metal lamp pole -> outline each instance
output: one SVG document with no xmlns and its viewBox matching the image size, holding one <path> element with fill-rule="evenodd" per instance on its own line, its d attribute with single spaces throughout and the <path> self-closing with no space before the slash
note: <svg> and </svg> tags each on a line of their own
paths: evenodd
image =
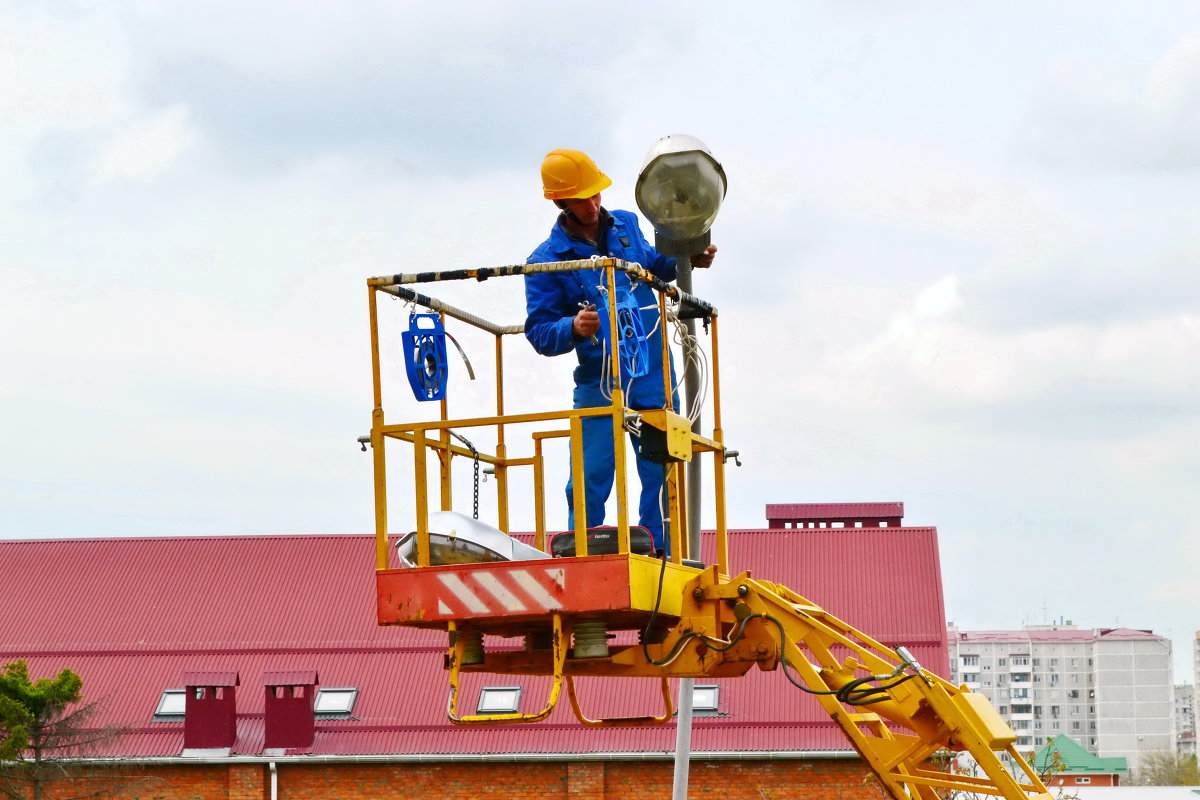
<svg viewBox="0 0 1200 800">
<path fill-rule="evenodd" d="M 658 249 L 663 255 L 676 257 L 676 284 L 682 291 L 693 295 L 690 256 L 704 251 L 709 241 L 709 230 L 725 194 L 726 181 L 723 169 L 701 141 L 687 134 L 662 137 L 651 149 L 638 179 L 635 193 L 639 207 L 654 224 Z M 674 769 L 673 800 L 686 800 L 691 746 L 693 678 L 682 678 L 679 682 L 676 750 Z M 701 482 L 701 464 L 697 457 L 688 462 L 685 474 L 687 530 L 679 532 L 686 535 L 686 557 L 697 560 L 700 554 Z M 694 319 L 685 319 L 687 340 L 684 344 L 684 385 L 686 413 L 692 420 L 692 432 L 701 433 L 700 409 L 704 400 L 699 396 L 700 376 L 694 362 L 696 325 Z"/>
</svg>

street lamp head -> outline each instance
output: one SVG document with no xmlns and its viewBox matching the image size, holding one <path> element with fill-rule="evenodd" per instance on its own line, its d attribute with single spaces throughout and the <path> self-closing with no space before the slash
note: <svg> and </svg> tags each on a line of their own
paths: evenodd
<svg viewBox="0 0 1200 800">
<path fill-rule="evenodd" d="M 662 138 L 649 151 L 636 183 L 635 194 L 638 207 L 653 226 L 656 234 L 656 248 L 666 256 L 689 256 L 703 251 L 710 241 L 710 230 L 726 191 L 726 176 L 721 165 L 698 138 L 687 135 L 671 135 Z"/>
</svg>

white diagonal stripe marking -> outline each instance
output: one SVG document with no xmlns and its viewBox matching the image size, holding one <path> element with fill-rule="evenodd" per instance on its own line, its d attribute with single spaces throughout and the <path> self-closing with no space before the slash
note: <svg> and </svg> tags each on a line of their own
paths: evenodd
<svg viewBox="0 0 1200 800">
<path fill-rule="evenodd" d="M 526 606 L 502 584 L 500 580 L 495 574 L 483 572 L 473 574 L 478 583 L 510 612 L 527 611 Z"/>
<path fill-rule="evenodd" d="M 447 573 L 438 576 L 440 581 L 465 605 L 468 611 L 475 613 L 487 613 L 489 609 L 463 582 L 456 574 Z"/>
<path fill-rule="evenodd" d="M 562 604 L 544 587 L 539 583 L 535 577 L 525 570 L 514 570 L 508 574 L 538 603 L 545 609 L 555 609 L 562 608 Z M 553 578 L 552 573 L 562 570 L 545 570 Z"/>
</svg>

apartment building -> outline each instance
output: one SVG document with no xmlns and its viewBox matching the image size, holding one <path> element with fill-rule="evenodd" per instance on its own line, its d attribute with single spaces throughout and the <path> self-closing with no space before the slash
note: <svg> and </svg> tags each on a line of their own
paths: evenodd
<svg viewBox="0 0 1200 800">
<path fill-rule="evenodd" d="M 949 624 L 948 633 L 951 679 L 987 696 L 1017 733 L 1019 749 L 1041 748 L 1050 740 L 1065 733 L 1089 752 L 1100 757 L 1124 757 L 1135 771 L 1143 753 L 1175 749 L 1176 743 L 1171 641 L 1144 629 L 1081 629 L 1067 622 L 1057 625 L 1032 625 L 1013 631 L 966 631 Z"/>
<path fill-rule="evenodd" d="M 1174 687 L 1176 731 L 1176 751 L 1184 755 L 1196 755 L 1196 746 L 1195 687 L 1191 684 L 1181 684 Z"/>
</svg>

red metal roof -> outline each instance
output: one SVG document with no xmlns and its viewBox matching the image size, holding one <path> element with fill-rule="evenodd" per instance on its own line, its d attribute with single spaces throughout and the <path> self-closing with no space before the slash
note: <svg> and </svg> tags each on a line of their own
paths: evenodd
<svg viewBox="0 0 1200 800">
<path fill-rule="evenodd" d="M 35 678 L 69 667 L 83 676 L 86 699 L 104 701 L 99 722 L 129 726 L 132 732 L 117 743 L 115 753 L 147 757 L 180 755 L 184 724 L 152 721 L 162 690 L 181 687 L 183 673 L 240 673 L 246 686 L 262 686 L 264 673 L 319 672 L 322 685 L 360 688 L 351 719 L 318 720 L 311 755 L 415 755 L 603 753 L 667 753 L 674 749 L 674 724 L 647 728 L 587 729 L 577 723 L 565 702 L 542 724 L 461 729 L 446 721 L 445 634 L 375 625 L 374 540 L 368 536 L 284 536 L 157 539 L 95 539 L 0 542 L 0 557 L 8 578 L 0 587 L 6 618 L 0 637 L 0 663 L 25 657 Z M 923 665 L 945 675 L 948 664 L 936 534 L 933 528 L 744 530 L 731 532 L 732 570 L 783 583 L 886 645 L 906 645 Z M 697 752 L 767 752 L 849 750 L 847 743 L 813 699 L 791 686 L 782 674 L 753 671 L 742 679 L 720 679 L 720 716 L 696 718 L 692 749 Z M 579 681 L 581 704 L 591 717 L 658 713 L 661 702 L 654 681 L 592 678 Z M 472 711 L 482 686 L 522 685 L 521 710 L 540 709 L 550 685 L 546 678 L 470 674 L 464 677 L 462 708 Z M 262 754 L 265 691 L 238 692 L 236 756 Z M 703 552 L 712 559 L 713 539 L 707 535 Z"/>
</svg>

